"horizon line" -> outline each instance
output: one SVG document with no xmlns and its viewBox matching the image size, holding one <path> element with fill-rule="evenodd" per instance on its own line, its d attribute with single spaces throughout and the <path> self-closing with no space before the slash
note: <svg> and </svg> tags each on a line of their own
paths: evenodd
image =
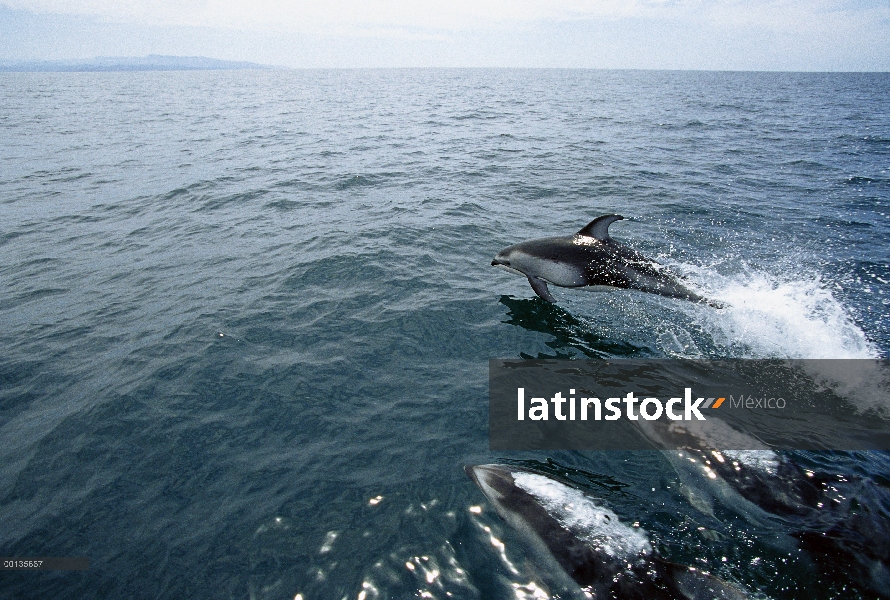
<svg viewBox="0 0 890 600">
<path fill-rule="evenodd" d="M 186 71 L 209 70 L 434 70 L 545 70 L 675 72 L 730 73 L 843 74 L 888 74 L 890 71 L 874 70 L 811 70 L 789 69 L 683 68 L 557 66 L 497 66 L 493 65 L 451 66 L 436 65 L 416 66 L 379 65 L 375 66 L 292 66 L 267 64 L 238 59 L 223 59 L 199 55 L 147 54 L 143 55 L 100 55 L 87 58 L 25 59 L 0 59 L 0 72 L 49 72 L 146 71 L 181 70 Z M 210 61 L 216 65 L 141 64 L 127 61 L 144 61 L 149 59 Z M 50 69 L 27 69 L 27 67 L 49 67 L 71 67 L 57 71 Z M 76 67 L 88 67 L 92 65 L 97 68 L 80 70 Z M 115 63 L 101 65 L 102 61 L 119 61 Z"/>
</svg>

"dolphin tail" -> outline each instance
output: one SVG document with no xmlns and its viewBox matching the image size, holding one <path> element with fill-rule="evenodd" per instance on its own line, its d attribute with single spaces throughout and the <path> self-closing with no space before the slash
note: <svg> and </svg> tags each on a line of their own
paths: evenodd
<svg viewBox="0 0 890 600">
<path fill-rule="evenodd" d="M 728 305 L 723 302 L 702 296 L 683 287 L 682 289 L 686 292 L 675 295 L 671 294 L 665 294 L 675 298 L 684 299 L 697 303 L 706 305 L 716 309 L 722 309 L 727 307 Z"/>
<path fill-rule="evenodd" d="M 716 309 L 725 309 L 728 305 L 718 300 L 709 299 L 709 298 L 690 293 L 690 295 L 685 296 L 681 295 L 672 297 L 681 299 L 685 299 L 699 304 L 703 304 Z"/>
<path fill-rule="evenodd" d="M 726 304 L 718 300 L 711 299 L 694 292 L 678 282 L 674 281 L 668 281 L 659 286 L 647 289 L 646 287 L 637 288 L 645 291 L 669 297 L 687 300 L 695 303 L 704 304 L 713 308 L 720 309 L 727 308 Z"/>
<path fill-rule="evenodd" d="M 688 292 L 686 296 L 681 295 L 677 297 L 689 300 L 696 303 L 703 304 L 716 309 L 722 309 L 728 306 L 726 303 L 699 295 L 684 288 Z"/>
<path fill-rule="evenodd" d="M 536 294 L 547 302 L 556 303 L 556 300 L 549 291 L 546 280 L 528 275 L 528 280 L 532 288 Z"/>
</svg>

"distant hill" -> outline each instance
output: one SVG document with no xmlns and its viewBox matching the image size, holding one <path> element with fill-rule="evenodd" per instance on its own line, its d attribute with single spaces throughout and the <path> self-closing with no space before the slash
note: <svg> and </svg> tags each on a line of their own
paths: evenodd
<svg viewBox="0 0 890 600">
<path fill-rule="evenodd" d="M 150 55 L 143 57 L 99 57 L 91 59 L 75 60 L 31 61 L 0 61 L 0 72 L 98 72 L 121 71 L 167 71 L 192 70 L 270 69 L 274 67 L 248 62 L 227 61 L 203 57 L 190 57 L 159 55 Z"/>
</svg>

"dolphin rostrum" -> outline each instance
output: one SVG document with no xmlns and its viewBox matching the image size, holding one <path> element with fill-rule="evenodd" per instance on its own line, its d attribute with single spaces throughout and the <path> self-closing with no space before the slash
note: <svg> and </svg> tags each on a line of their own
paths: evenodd
<svg viewBox="0 0 890 600">
<path fill-rule="evenodd" d="M 593 220 L 574 235 L 531 240 L 507 247 L 498 254 L 490 264 L 527 277 L 532 288 L 538 296 L 549 302 L 557 302 L 548 289 L 548 283 L 562 287 L 572 288 L 585 287 L 592 289 L 615 288 L 633 289 L 668 297 L 706 303 L 720 309 L 721 304 L 709 300 L 688 289 L 664 268 L 634 251 L 619 244 L 609 236 L 608 228 L 613 222 L 624 219 L 619 215 L 604 215 Z"/>
<path fill-rule="evenodd" d="M 466 471 L 493 505 L 499 515 L 525 539 L 541 563 L 561 587 L 568 591 L 576 590 L 579 598 L 639 599 L 654 600 L 678 599 L 697 600 L 739 600 L 748 597 L 742 590 L 692 567 L 677 565 L 659 557 L 644 530 L 623 524 L 615 513 L 582 492 L 543 475 L 517 467 L 494 464 L 464 467 Z"/>
</svg>

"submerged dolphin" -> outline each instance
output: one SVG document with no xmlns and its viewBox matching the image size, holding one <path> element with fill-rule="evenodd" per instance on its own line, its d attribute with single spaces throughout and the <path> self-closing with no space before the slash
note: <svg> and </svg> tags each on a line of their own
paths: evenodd
<svg viewBox="0 0 890 600">
<path fill-rule="evenodd" d="M 846 589 L 861 588 L 866 595 L 877 593 L 879 598 L 890 598 L 890 527 L 882 507 L 890 497 L 885 486 L 875 484 L 868 478 L 805 469 L 795 462 L 791 454 L 775 452 L 745 433 L 734 430 L 720 419 L 711 418 L 703 422 L 639 422 L 640 430 L 659 447 L 679 448 L 663 452 L 679 476 L 682 490 L 696 508 L 714 517 L 712 498 L 757 526 L 766 528 L 774 516 L 781 518 L 790 538 L 796 539 L 825 573 L 838 580 L 849 582 Z M 719 450 L 726 447 L 751 448 L 747 450 Z M 775 541 L 782 543 L 789 538 L 778 536 Z"/>
<path fill-rule="evenodd" d="M 831 503 L 821 490 L 825 481 L 814 473 L 808 473 L 783 454 L 777 453 L 758 440 L 732 427 L 719 418 L 709 417 L 706 421 L 665 423 L 658 421 L 637 423 L 637 428 L 658 448 L 671 448 L 662 452 L 680 478 L 681 490 L 693 506 L 703 513 L 714 516 L 713 500 L 734 511 L 754 525 L 766 527 L 772 515 L 786 517 L 810 515 L 820 502 Z"/>
<path fill-rule="evenodd" d="M 562 287 L 615 288 L 633 289 L 668 297 L 707 303 L 717 308 L 723 307 L 718 303 L 712 302 L 685 287 L 662 267 L 614 241 L 609 235 L 608 228 L 611 223 L 624 218 L 619 215 L 604 215 L 593 220 L 574 235 L 531 240 L 507 247 L 498 254 L 490 264 L 527 277 L 532 288 L 538 296 L 549 302 L 557 302 L 548 289 L 548 283 Z"/>
<path fill-rule="evenodd" d="M 537 473 L 506 465 L 465 466 L 466 471 L 494 506 L 499 515 L 528 542 L 543 565 L 566 590 L 581 588 L 578 597 L 593 598 L 637 599 L 738 600 L 748 597 L 741 590 L 693 568 L 674 564 L 659 557 L 644 530 L 621 523 L 617 515 L 580 491 Z"/>
</svg>

